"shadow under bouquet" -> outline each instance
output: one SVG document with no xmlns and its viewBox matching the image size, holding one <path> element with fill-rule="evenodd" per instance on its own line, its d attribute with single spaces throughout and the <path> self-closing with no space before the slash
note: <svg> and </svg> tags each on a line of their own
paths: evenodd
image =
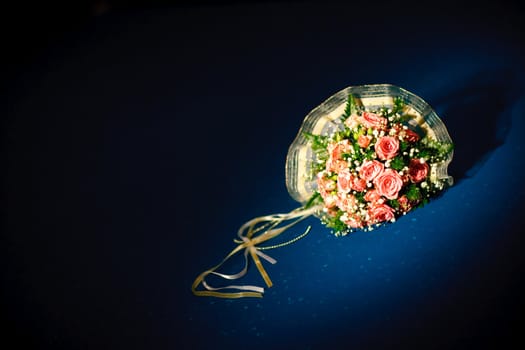
<svg viewBox="0 0 525 350">
<path fill-rule="evenodd" d="M 267 286 L 271 287 L 272 283 L 259 258 L 274 264 L 275 260 L 262 252 L 287 245 L 305 236 L 311 228 L 289 241 L 269 246 L 259 245 L 276 237 L 300 221 L 312 215 L 316 216 L 338 237 L 357 230 L 369 231 L 385 224 L 392 223 L 412 210 L 423 206 L 453 184 L 453 178 L 448 175 L 448 166 L 453 156 L 453 143 L 442 121 L 427 103 L 417 96 L 401 88 L 387 84 L 349 87 L 335 94 L 310 112 L 305 118 L 298 134 L 289 149 L 286 162 L 286 184 L 290 195 L 302 205 L 289 213 L 264 216 L 253 219 L 242 225 L 238 232 L 237 245 L 221 263 L 199 275 L 191 287 L 195 295 L 229 298 L 262 297 L 264 288 L 247 285 L 233 285 L 216 288 L 210 286 L 205 279 L 208 275 L 215 275 L 224 279 L 235 280 L 245 275 L 248 270 L 248 254 L 252 257 Z M 217 272 L 224 262 L 240 251 L 244 251 L 245 265 L 238 274 L 229 275 Z M 238 291 L 224 293 L 224 288 Z M 205 290 L 197 290 L 201 283 Z"/>
</svg>

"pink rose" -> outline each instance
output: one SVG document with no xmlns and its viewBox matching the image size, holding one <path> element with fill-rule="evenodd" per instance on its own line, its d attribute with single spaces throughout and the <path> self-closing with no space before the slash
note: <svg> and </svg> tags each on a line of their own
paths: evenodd
<svg viewBox="0 0 525 350">
<path fill-rule="evenodd" d="M 353 180 L 353 176 L 352 175 L 348 169 L 344 169 L 338 173 L 337 184 L 338 192 L 347 193 L 351 191 L 352 184 Z"/>
<path fill-rule="evenodd" d="M 330 155 L 330 159 L 331 158 L 335 158 L 333 157 L 334 152 L 338 146 L 337 147 L 337 143 L 329 143 L 327 147 L 328 154 Z M 338 158 L 336 157 L 335 157 L 336 160 Z"/>
<path fill-rule="evenodd" d="M 348 163 L 342 159 L 343 153 L 348 153 L 352 149 L 352 145 L 350 144 L 348 140 L 343 140 L 336 143 L 332 143 L 328 145 L 327 150 L 329 154 L 329 158 L 326 162 L 326 169 L 329 171 L 333 171 L 337 173 L 348 167 Z"/>
<path fill-rule="evenodd" d="M 339 192 L 337 198 L 337 205 L 342 211 L 349 212 L 353 211 L 356 207 L 357 206 L 357 202 L 356 197 L 350 194 L 346 194 Z"/>
<path fill-rule="evenodd" d="M 359 122 L 363 125 L 368 128 L 380 129 L 385 127 L 387 124 L 387 119 L 377 114 L 365 111 L 359 119 Z"/>
<path fill-rule="evenodd" d="M 357 142 L 360 147 L 363 148 L 367 148 L 369 145 L 371 141 L 371 137 L 367 135 L 360 135 L 358 138 Z"/>
<path fill-rule="evenodd" d="M 399 148 L 399 142 L 397 138 L 390 136 L 379 137 L 375 145 L 375 150 L 379 158 L 383 160 L 388 160 L 393 158 L 397 155 Z"/>
<path fill-rule="evenodd" d="M 366 188 L 366 182 L 364 179 L 354 176 L 353 176 L 351 188 L 355 191 L 360 192 L 364 191 Z"/>
<path fill-rule="evenodd" d="M 352 190 L 360 192 L 364 191 L 366 187 L 366 181 L 350 173 L 349 169 L 344 169 L 338 173 L 338 178 L 337 187 L 339 192 L 346 193 L 350 192 Z"/>
<path fill-rule="evenodd" d="M 381 199 L 381 195 L 379 194 L 377 190 L 369 190 L 364 197 L 365 201 L 371 202 L 374 203 L 380 200 Z"/>
<path fill-rule="evenodd" d="M 329 158 L 326 162 L 326 168 L 328 171 L 332 171 L 338 173 L 342 171 L 347 170 L 349 167 L 348 163 L 344 160 L 340 160 Z"/>
<path fill-rule="evenodd" d="M 334 160 L 341 160 L 342 158 L 342 154 L 348 152 L 352 149 L 352 145 L 348 142 L 350 141 L 346 139 L 335 143 L 329 144 L 327 148 L 331 158 Z"/>
<path fill-rule="evenodd" d="M 363 222 L 360 216 L 356 214 L 347 214 L 348 218 L 344 223 L 348 226 L 352 228 L 362 228 L 363 226 Z"/>
<path fill-rule="evenodd" d="M 423 160 L 425 159 L 411 159 L 409 166 L 409 169 L 408 174 L 412 182 L 416 183 L 420 182 L 427 177 L 429 170 L 429 165 Z"/>
<path fill-rule="evenodd" d="M 370 161 L 367 161 L 363 162 L 359 171 L 359 176 L 366 181 L 371 181 L 376 177 L 384 170 L 384 166 L 381 162 L 374 160 Z"/>
<path fill-rule="evenodd" d="M 391 220 L 395 217 L 393 209 L 389 206 L 385 204 L 380 204 L 378 203 L 373 205 L 369 208 L 368 213 L 370 217 L 370 221 L 373 223 L 378 223 Z"/>
<path fill-rule="evenodd" d="M 317 175 L 317 189 L 318 187 L 320 193 L 322 190 L 326 192 L 330 192 L 334 190 L 335 190 L 336 184 L 335 186 L 335 181 L 330 179 L 326 177 L 326 173 L 322 172 L 318 174 Z"/>
<path fill-rule="evenodd" d="M 326 177 L 326 173 L 324 172 L 320 172 L 317 176 L 317 180 L 318 190 L 321 195 L 324 199 L 329 195 L 331 191 L 335 190 L 336 186 L 335 181 L 332 180 Z"/>
<path fill-rule="evenodd" d="M 354 114 L 350 116 L 344 121 L 344 123 L 349 129 L 354 129 L 358 126 L 359 122 L 359 118 L 357 115 Z"/>
<path fill-rule="evenodd" d="M 379 194 L 389 199 L 396 199 L 403 185 L 403 181 L 400 175 L 395 171 L 391 169 L 386 169 L 378 176 L 374 180 L 374 185 Z"/>
</svg>

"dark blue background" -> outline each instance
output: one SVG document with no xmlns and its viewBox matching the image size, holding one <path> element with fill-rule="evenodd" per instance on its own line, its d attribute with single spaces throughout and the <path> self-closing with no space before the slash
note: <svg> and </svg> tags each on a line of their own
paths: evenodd
<svg viewBox="0 0 525 350">
<path fill-rule="evenodd" d="M 4 173 L 2 312 L 8 323 L 3 339 L 38 348 L 139 348 L 143 349 L 236 348 L 469 348 L 515 341 L 523 343 L 518 326 L 524 312 L 522 235 L 525 101 L 523 7 L 511 2 L 471 6 L 443 2 L 427 5 L 404 2 L 342 5 L 313 2 L 263 3 L 228 3 L 218 6 L 115 6 L 97 16 L 71 17 L 55 28 L 51 11 L 19 24 L 31 34 L 18 34 L 27 46 L 16 52 L 17 36 L 11 37 L 10 66 L 4 67 L 3 95 L 8 111 L 3 121 Z M 312 232 L 297 244 L 267 253 L 279 261 L 267 269 L 275 284 L 262 299 L 226 300 L 193 297 L 189 288 L 197 274 L 219 262 L 235 245 L 231 242 L 239 225 L 254 216 L 290 211 L 298 206 L 287 194 L 284 175 L 285 156 L 307 112 L 343 87 L 369 83 L 393 83 L 419 95 L 439 112 L 457 146 L 450 170 L 457 184 L 434 202 L 377 231 L 335 238 L 312 217 L 298 230 L 312 224 Z M 246 281 L 263 285 L 254 268 Z M 242 261 L 235 260 L 224 269 L 233 272 Z"/>
</svg>

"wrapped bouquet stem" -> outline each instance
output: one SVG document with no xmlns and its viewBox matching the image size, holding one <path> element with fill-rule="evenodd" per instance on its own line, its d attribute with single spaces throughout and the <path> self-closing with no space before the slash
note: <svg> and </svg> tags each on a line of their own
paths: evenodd
<svg viewBox="0 0 525 350">
<path fill-rule="evenodd" d="M 453 156 L 453 143 L 442 121 L 427 103 L 417 96 L 401 88 L 386 84 L 349 87 L 333 95 L 306 116 L 295 139 L 289 149 L 286 162 L 286 185 L 291 196 L 300 203 L 300 207 L 286 214 L 277 214 L 258 217 L 243 224 L 238 231 L 238 239 L 234 240 L 237 245 L 224 259 L 221 263 L 201 273 L 193 283 L 192 290 L 195 295 L 229 298 L 262 297 L 264 291 L 262 287 L 247 285 L 232 285 L 213 287 L 206 282 L 206 276 L 213 275 L 230 280 L 239 279 L 247 273 L 251 256 L 267 287 L 271 287 L 272 283 L 261 262 L 261 258 L 273 265 L 276 261 L 262 251 L 289 245 L 309 233 L 310 227 L 288 242 L 270 245 L 266 242 L 273 239 L 305 218 L 314 215 L 337 236 L 344 236 L 357 230 L 370 231 L 383 225 L 393 223 L 400 217 L 415 209 L 423 206 L 453 184 L 453 179 L 448 174 L 448 166 Z M 218 272 L 222 264 L 241 251 L 244 255 L 244 268 L 236 274 L 226 274 Z"/>
</svg>

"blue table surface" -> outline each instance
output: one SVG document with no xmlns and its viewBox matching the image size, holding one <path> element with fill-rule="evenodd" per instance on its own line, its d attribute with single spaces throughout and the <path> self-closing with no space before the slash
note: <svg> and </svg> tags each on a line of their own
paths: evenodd
<svg viewBox="0 0 525 350">
<path fill-rule="evenodd" d="M 3 297 L 11 337 L 36 348 L 141 348 L 145 349 L 268 348 L 324 349 L 329 348 L 467 348 L 509 340 L 520 341 L 518 325 L 524 311 L 522 218 L 524 195 L 525 68 L 522 11 L 506 5 L 451 12 L 449 8 L 327 4 L 291 2 L 172 8 L 113 13 L 94 18 L 86 28 L 40 56 L 11 82 L 5 132 L 5 201 Z M 264 264 L 275 285 L 260 299 L 229 300 L 194 297 L 189 289 L 196 275 L 219 262 L 233 247 L 237 228 L 248 219 L 265 214 L 288 212 L 299 205 L 290 198 L 285 187 L 284 165 L 286 154 L 306 114 L 329 96 L 347 86 L 390 82 L 423 97 L 441 115 L 457 147 L 449 171 L 456 183 L 436 200 L 393 223 L 370 233 L 360 232 L 338 239 L 312 217 L 284 238 L 290 237 L 311 224 L 311 233 L 295 244 L 267 252 L 278 261 L 276 265 Z M 264 285 L 253 265 L 243 282 Z M 237 256 L 223 270 L 233 272 L 243 261 Z"/>
</svg>

